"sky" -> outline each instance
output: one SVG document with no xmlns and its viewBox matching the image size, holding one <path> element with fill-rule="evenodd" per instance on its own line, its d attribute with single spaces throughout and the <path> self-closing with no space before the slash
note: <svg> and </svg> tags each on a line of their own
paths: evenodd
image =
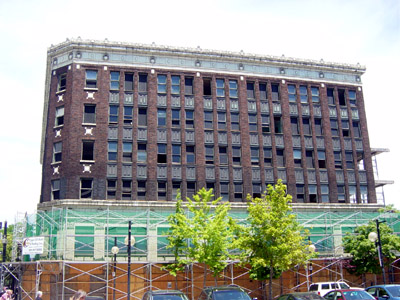
<svg viewBox="0 0 400 300">
<path fill-rule="evenodd" d="M 391 204 L 400 209 L 400 137 L 399 131 L 400 93 L 394 93 L 399 84 L 400 56 L 400 0 L 394 0 L 229 0 L 204 0 L 200 1 L 162 0 L 151 1 L 123 0 L 106 1 L 102 0 L 0 0 L 0 116 L 0 185 L 1 197 L 0 220 L 14 223 L 15 217 L 34 212 L 39 201 L 41 180 L 40 149 L 47 48 L 72 38 L 103 40 L 162 45 L 231 51 L 309 59 L 365 65 L 368 69 L 362 78 L 370 142 L 372 148 L 387 148 L 391 151 L 377 156 L 379 179 L 393 180 L 394 184 L 385 186 L 384 191 L 386 204 Z"/>
</svg>

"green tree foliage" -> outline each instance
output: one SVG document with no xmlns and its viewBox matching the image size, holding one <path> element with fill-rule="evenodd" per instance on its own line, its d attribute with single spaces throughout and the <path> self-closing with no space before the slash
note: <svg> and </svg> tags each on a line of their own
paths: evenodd
<svg viewBox="0 0 400 300">
<path fill-rule="evenodd" d="M 343 243 L 344 251 L 350 254 L 351 258 L 349 263 L 346 267 L 349 271 L 355 274 L 360 275 L 367 273 L 373 273 L 377 274 L 381 273 L 381 269 L 379 265 L 378 251 L 376 245 L 368 239 L 369 232 L 377 232 L 376 224 L 374 221 L 370 221 L 368 225 L 358 226 L 353 233 L 346 233 L 345 237 L 343 237 Z M 400 237 L 394 234 L 392 229 L 386 223 L 382 223 L 379 225 L 383 257 L 385 265 L 389 265 L 397 257 L 392 251 L 400 251 Z"/>
<path fill-rule="evenodd" d="M 6 256 L 6 261 L 11 261 L 12 254 L 12 250 L 13 234 L 14 226 L 13 224 L 9 224 L 7 230 L 7 237 Z M 0 243 L 0 250 L 2 253 L 3 249 L 3 243 Z M 4 237 L 4 228 L 0 230 L 2 234 L 2 237 Z M 0 260 L 1 262 L 3 258 L 3 254 L 1 254 L 0 256 Z"/>
<path fill-rule="evenodd" d="M 223 271 L 231 257 L 230 252 L 233 240 L 233 232 L 234 222 L 228 215 L 230 208 L 230 203 L 220 203 L 221 198 L 213 200 L 214 195 L 212 189 L 208 190 L 203 188 L 194 195 L 193 199 L 187 198 L 187 203 L 183 203 L 179 198 L 176 205 L 176 214 L 169 216 L 170 231 L 169 248 L 174 249 L 175 259 L 175 263 L 168 267 L 171 274 L 176 276 L 176 273 L 186 264 L 194 262 L 204 263 L 211 271 L 215 278 Z M 186 206 L 188 213 L 185 213 L 183 206 Z"/>
<path fill-rule="evenodd" d="M 274 187 L 269 185 L 266 192 L 262 198 L 254 198 L 248 197 L 249 202 L 248 209 L 248 227 L 239 228 L 238 234 L 240 235 L 239 246 L 242 251 L 241 255 L 244 262 L 251 266 L 250 276 L 254 279 L 259 280 L 270 279 L 269 299 L 272 299 L 272 279 L 275 275 L 280 276 L 280 274 L 298 264 L 304 263 L 315 254 L 309 252 L 309 244 L 305 237 L 306 233 L 296 220 L 296 216 L 291 213 L 292 209 L 290 204 L 292 199 L 291 195 L 286 194 L 286 187 L 280 179 Z"/>
</svg>

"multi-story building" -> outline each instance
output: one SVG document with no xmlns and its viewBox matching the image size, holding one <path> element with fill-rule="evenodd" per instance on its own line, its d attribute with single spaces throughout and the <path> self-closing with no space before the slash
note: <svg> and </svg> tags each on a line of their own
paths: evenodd
<svg viewBox="0 0 400 300">
<path fill-rule="evenodd" d="M 95 205 L 104 200 L 157 201 L 174 201 L 179 189 L 184 197 L 189 197 L 202 187 L 213 188 L 216 196 L 232 202 L 246 202 L 246 195 L 260 196 L 268 184 L 273 184 L 280 178 L 286 183 L 295 203 L 377 203 L 375 185 L 361 80 L 365 68 L 361 66 L 291 58 L 184 48 L 78 40 L 67 41 L 49 49 L 48 56 L 41 159 L 43 166 L 41 203 L 63 199 L 92 199 Z"/>
</svg>

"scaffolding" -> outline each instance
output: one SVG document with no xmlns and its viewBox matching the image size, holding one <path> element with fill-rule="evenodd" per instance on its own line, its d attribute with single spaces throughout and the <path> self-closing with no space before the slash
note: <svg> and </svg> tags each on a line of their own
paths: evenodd
<svg viewBox="0 0 400 300">
<path fill-rule="evenodd" d="M 63 207 L 53 207 L 19 219 L 14 229 L 19 234 L 22 227 L 24 238 L 44 236 L 44 252 L 33 257 L 26 256 L 20 257 L 24 262 L 13 262 L 7 266 L 7 276 L 11 276 L 17 286 L 22 299 L 34 299 L 35 291 L 41 290 L 45 292 L 44 299 L 66 299 L 81 287 L 91 294 L 106 299 L 124 299 L 127 295 L 127 248 L 124 243 L 128 230 L 128 222 L 132 221 L 132 233 L 136 241 L 132 249 L 132 259 L 131 280 L 132 286 L 131 299 L 140 299 L 144 292 L 150 289 L 160 289 L 177 288 L 196 299 L 200 292 L 206 277 L 206 285 L 215 285 L 214 279 L 204 265 L 198 264 L 189 265 L 176 279 L 165 271 L 166 264 L 173 260 L 173 253 L 167 246 L 167 237 L 169 226 L 167 217 L 174 212 L 174 204 L 166 205 L 142 205 L 127 207 L 102 206 L 98 208 L 67 205 Z M 312 281 L 321 281 L 346 280 L 352 286 L 365 286 L 370 282 L 376 282 L 380 279 L 372 275 L 362 279 L 348 274 L 344 267 L 344 263 L 348 257 L 343 253 L 342 238 L 347 232 L 353 232 L 355 228 L 377 218 L 386 221 L 396 234 L 400 234 L 400 218 L 397 213 L 378 213 L 379 206 L 357 206 L 357 209 L 339 205 L 330 206 L 323 209 L 304 205 L 293 205 L 293 210 L 298 222 L 310 232 L 310 240 L 316 247 L 320 257 L 311 261 L 305 266 L 298 266 L 292 270 L 284 273 L 279 280 L 273 280 L 274 296 L 290 290 L 305 291 Z M 268 286 L 249 279 L 249 270 L 235 262 L 229 262 L 221 278 L 218 278 L 217 284 L 236 284 L 243 287 L 254 297 L 260 298 Z M 234 206 L 230 215 L 241 224 L 246 224 L 247 213 L 244 208 Z M 16 256 L 20 255 L 22 234 L 15 241 Z M 110 250 L 115 244 L 119 249 L 118 255 L 114 256 Z M 391 274 L 394 283 L 398 269 L 394 267 Z"/>
</svg>

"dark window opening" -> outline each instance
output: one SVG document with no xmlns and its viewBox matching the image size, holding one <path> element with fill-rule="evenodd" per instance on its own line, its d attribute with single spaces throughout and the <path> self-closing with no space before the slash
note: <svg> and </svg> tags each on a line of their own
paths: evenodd
<svg viewBox="0 0 400 300">
<path fill-rule="evenodd" d="M 158 144 L 158 150 L 157 159 L 157 163 L 167 163 L 167 159 L 166 144 Z"/>
<path fill-rule="evenodd" d="M 210 96 L 212 95 L 211 82 L 211 78 L 203 78 L 203 95 L 206 96 Z"/>
<path fill-rule="evenodd" d="M 249 99 L 253 99 L 255 98 L 254 89 L 254 83 L 252 82 L 247 82 L 247 98 Z"/>
<path fill-rule="evenodd" d="M 340 89 L 338 90 L 339 104 L 341 106 L 346 106 L 345 90 Z"/>
<path fill-rule="evenodd" d="M 95 160 L 94 159 L 94 141 L 82 141 L 82 160 L 91 161 Z"/>
<path fill-rule="evenodd" d="M 130 91 L 132 92 L 134 88 L 134 74 L 132 73 L 125 73 L 125 82 L 124 87 L 125 91 Z"/>
<path fill-rule="evenodd" d="M 138 91 L 143 93 L 147 92 L 147 74 L 139 74 L 139 87 Z"/>
<path fill-rule="evenodd" d="M 193 77 L 185 77 L 185 95 L 193 95 Z"/>
</svg>

